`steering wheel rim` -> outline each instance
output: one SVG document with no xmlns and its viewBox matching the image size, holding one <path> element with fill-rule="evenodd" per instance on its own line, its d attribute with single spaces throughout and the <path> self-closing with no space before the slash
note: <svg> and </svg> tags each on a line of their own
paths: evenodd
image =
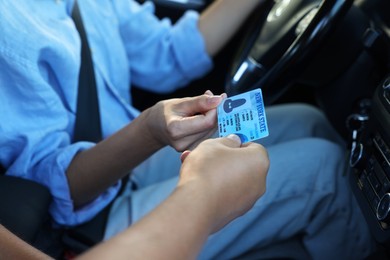
<svg viewBox="0 0 390 260">
<path fill-rule="evenodd" d="M 243 42 L 243 46 L 240 53 L 236 56 L 236 65 L 232 65 L 232 70 L 228 77 L 225 87 L 225 91 L 229 96 L 234 95 L 260 87 L 263 91 L 264 99 L 266 104 L 274 103 L 291 85 L 294 80 L 303 70 L 305 66 L 324 40 L 335 28 L 338 23 L 345 15 L 353 3 L 353 0 L 324 0 L 320 1 L 312 0 L 303 4 L 300 11 L 304 8 L 309 9 L 298 19 L 291 29 L 299 32 L 292 42 L 273 65 L 267 65 L 257 62 L 257 57 L 253 58 L 251 54 L 257 41 L 262 37 L 263 29 L 256 28 L 248 34 L 259 33 L 258 39 L 247 42 Z M 271 9 L 263 26 L 264 27 L 271 23 L 269 18 L 272 13 L 272 10 L 277 11 L 280 6 L 287 3 L 305 2 L 305 0 L 279 0 Z M 297 28 L 304 23 L 304 28 L 300 33 Z M 284 17 L 282 12 L 279 17 Z M 263 55 L 270 55 L 267 53 L 262 53 Z M 253 35 L 248 38 L 253 38 Z M 265 67 L 270 66 L 270 68 Z"/>
</svg>

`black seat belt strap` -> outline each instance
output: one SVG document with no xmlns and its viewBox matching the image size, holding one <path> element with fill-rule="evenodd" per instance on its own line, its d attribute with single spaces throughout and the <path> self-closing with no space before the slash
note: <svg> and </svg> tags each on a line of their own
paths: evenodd
<svg viewBox="0 0 390 260">
<path fill-rule="evenodd" d="M 86 34 L 83 24 L 81 14 L 78 5 L 77 0 L 75 0 L 74 7 L 72 13 L 72 17 L 80 36 L 82 45 L 81 52 L 81 65 L 79 77 L 79 81 L 76 118 L 73 141 L 75 142 L 80 141 L 86 141 L 97 142 L 102 139 L 101 123 L 100 119 L 99 104 L 96 83 L 92 60 L 91 53 Z"/>
<path fill-rule="evenodd" d="M 75 124 L 73 142 L 84 141 L 99 142 L 102 138 L 100 114 L 96 83 L 91 54 L 86 34 L 77 0 L 75 0 L 72 14 L 72 18 L 79 33 L 81 41 L 81 65 L 80 69 L 77 102 L 77 107 Z M 62 240 L 65 246 L 77 253 L 83 252 L 99 242 L 103 239 L 106 223 L 109 211 L 109 207 L 107 207 L 91 220 L 85 223 L 67 230 L 64 234 Z"/>
<path fill-rule="evenodd" d="M 102 139 L 101 124 L 96 83 L 91 54 L 82 20 L 81 14 L 76 0 L 72 12 L 72 17 L 80 36 L 82 44 L 81 57 L 81 65 L 79 79 L 79 84 L 76 119 L 73 142 L 80 141 L 88 141 L 97 142 Z M 73 251 L 77 253 L 81 253 L 98 243 L 102 241 L 110 210 L 112 203 L 110 203 L 92 219 L 85 223 L 69 229 L 64 234 L 62 239 L 64 244 Z M 122 185 L 127 182 L 128 174 L 123 180 Z"/>
</svg>

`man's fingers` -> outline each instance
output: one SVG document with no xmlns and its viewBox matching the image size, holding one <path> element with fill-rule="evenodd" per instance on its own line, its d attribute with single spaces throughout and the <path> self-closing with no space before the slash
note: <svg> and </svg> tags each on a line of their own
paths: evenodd
<svg viewBox="0 0 390 260">
<path fill-rule="evenodd" d="M 181 162 L 183 163 L 184 161 L 190 153 L 192 151 L 187 150 L 183 152 L 182 153 L 180 157 Z"/>
<path fill-rule="evenodd" d="M 227 146 L 231 147 L 232 148 L 236 148 L 241 147 L 241 142 L 240 138 L 236 135 L 235 134 L 231 134 L 226 137 L 221 138 L 221 142 Z"/>
<path fill-rule="evenodd" d="M 206 90 L 204 94 L 209 96 L 213 96 L 214 94 L 213 95 L 212 91 L 208 90 Z"/>
</svg>

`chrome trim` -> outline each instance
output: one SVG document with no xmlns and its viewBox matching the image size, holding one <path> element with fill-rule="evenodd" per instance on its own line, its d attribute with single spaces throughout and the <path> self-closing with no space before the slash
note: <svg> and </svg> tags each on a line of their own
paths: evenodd
<svg viewBox="0 0 390 260">
<path fill-rule="evenodd" d="M 253 58 L 249 57 L 240 65 L 240 66 L 236 72 L 233 77 L 233 83 L 235 83 L 239 82 L 243 75 L 248 71 L 253 71 L 257 69 L 262 70 L 263 68 L 263 66 L 256 62 Z"/>
</svg>

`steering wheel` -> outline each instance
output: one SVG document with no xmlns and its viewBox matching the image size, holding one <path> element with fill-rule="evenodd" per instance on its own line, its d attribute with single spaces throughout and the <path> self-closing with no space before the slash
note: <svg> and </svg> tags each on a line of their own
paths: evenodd
<svg viewBox="0 0 390 260">
<path fill-rule="evenodd" d="M 261 88 L 263 93 L 265 102 L 269 104 L 277 100 L 292 84 L 297 77 L 303 70 L 323 42 L 336 27 L 352 5 L 354 0 L 276 0 L 266 2 L 261 8 L 270 10 L 264 16 L 257 15 L 254 24 L 243 41 L 235 58 L 224 89 L 228 95 L 233 95 L 257 88 Z"/>
</svg>

